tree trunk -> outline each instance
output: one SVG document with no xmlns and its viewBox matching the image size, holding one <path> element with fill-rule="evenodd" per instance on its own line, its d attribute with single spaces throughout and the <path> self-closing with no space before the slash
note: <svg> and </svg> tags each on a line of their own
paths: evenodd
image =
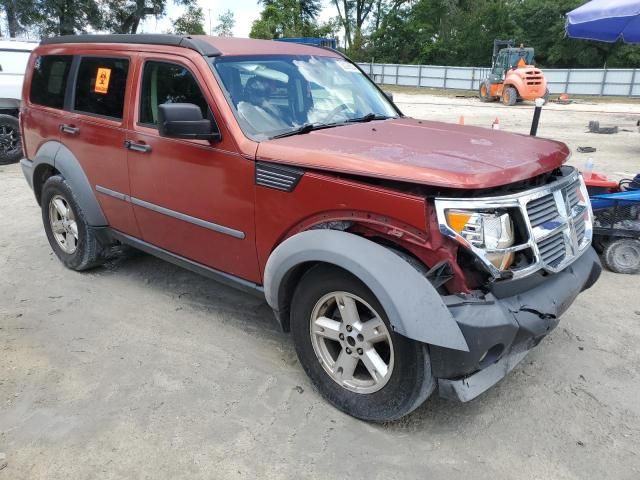
<svg viewBox="0 0 640 480">
<path fill-rule="evenodd" d="M 20 33 L 20 26 L 17 20 L 15 0 L 8 0 L 2 2 L 7 20 L 7 22 L 9 37 L 14 38 Z"/>
</svg>

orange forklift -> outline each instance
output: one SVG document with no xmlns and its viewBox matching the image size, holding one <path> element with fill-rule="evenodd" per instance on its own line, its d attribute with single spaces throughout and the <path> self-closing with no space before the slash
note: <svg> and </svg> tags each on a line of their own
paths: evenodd
<svg viewBox="0 0 640 480">
<path fill-rule="evenodd" d="M 479 89 L 479 96 L 481 101 L 486 102 L 501 100 L 504 105 L 510 106 L 515 105 L 517 101 L 528 100 L 534 100 L 538 98 L 548 99 L 549 93 L 546 80 L 542 71 L 534 66 L 534 48 L 514 47 L 514 40 L 496 40 L 494 42 L 492 68 L 489 76 L 481 82 Z"/>
</svg>

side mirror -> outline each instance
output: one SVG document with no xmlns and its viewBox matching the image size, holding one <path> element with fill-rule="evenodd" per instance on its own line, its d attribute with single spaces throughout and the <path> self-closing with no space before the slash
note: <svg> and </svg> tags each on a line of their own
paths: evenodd
<svg viewBox="0 0 640 480">
<path fill-rule="evenodd" d="M 214 132 L 212 124 L 210 120 L 203 118 L 201 110 L 197 105 L 188 103 L 167 103 L 158 105 L 158 123 L 159 133 L 161 137 L 207 140 L 214 142 L 221 140 L 221 136 L 219 132 Z"/>
<path fill-rule="evenodd" d="M 384 91 L 385 96 L 392 102 L 394 101 L 394 97 L 393 92 L 388 91 Z"/>
</svg>

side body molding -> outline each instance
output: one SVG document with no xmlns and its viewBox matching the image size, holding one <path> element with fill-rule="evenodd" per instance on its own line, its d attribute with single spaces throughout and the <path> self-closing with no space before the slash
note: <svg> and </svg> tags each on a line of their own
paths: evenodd
<svg viewBox="0 0 640 480">
<path fill-rule="evenodd" d="M 46 164 L 51 166 L 58 170 L 70 185 L 87 219 L 90 226 L 104 226 L 109 225 L 97 200 L 93 189 L 79 162 L 71 151 L 60 142 L 50 141 L 43 144 L 38 150 L 33 161 L 33 169 L 34 175 L 37 170 L 39 165 Z"/>
<path fill-rule="evenodd" d="M 273 251 L 266 264 L 264 278 L 264 289 L 267 302 L 274 310 L 279 311 L 279 297 L 281 285 L 287 274 L 295 267 L 306 262 L 323 262 L 336 265 L 352 273 L 367 285 L 383 306 L 394 330 L 404 336 L 421 342 L 462 351 L 469 351 L 466 341 L 458 325 L 438 293 L 427 279 L 402 258 L 386 248 L 359 236 L 341 231 L 329 230 L 311 230 L 296 234 L 286 240 Z"/>
</svg>

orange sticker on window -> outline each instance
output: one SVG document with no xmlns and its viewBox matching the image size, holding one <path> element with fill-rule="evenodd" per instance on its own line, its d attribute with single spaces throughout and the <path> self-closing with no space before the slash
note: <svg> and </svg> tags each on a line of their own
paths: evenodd
<svg viewBox="0 0 640 480">
<path fill-rule="evenodd" d="M 94 90 L 97 93 L 106 94 L 108 91 L 111 69 L 107 68 L 98 68 Z"/>
</svg>

